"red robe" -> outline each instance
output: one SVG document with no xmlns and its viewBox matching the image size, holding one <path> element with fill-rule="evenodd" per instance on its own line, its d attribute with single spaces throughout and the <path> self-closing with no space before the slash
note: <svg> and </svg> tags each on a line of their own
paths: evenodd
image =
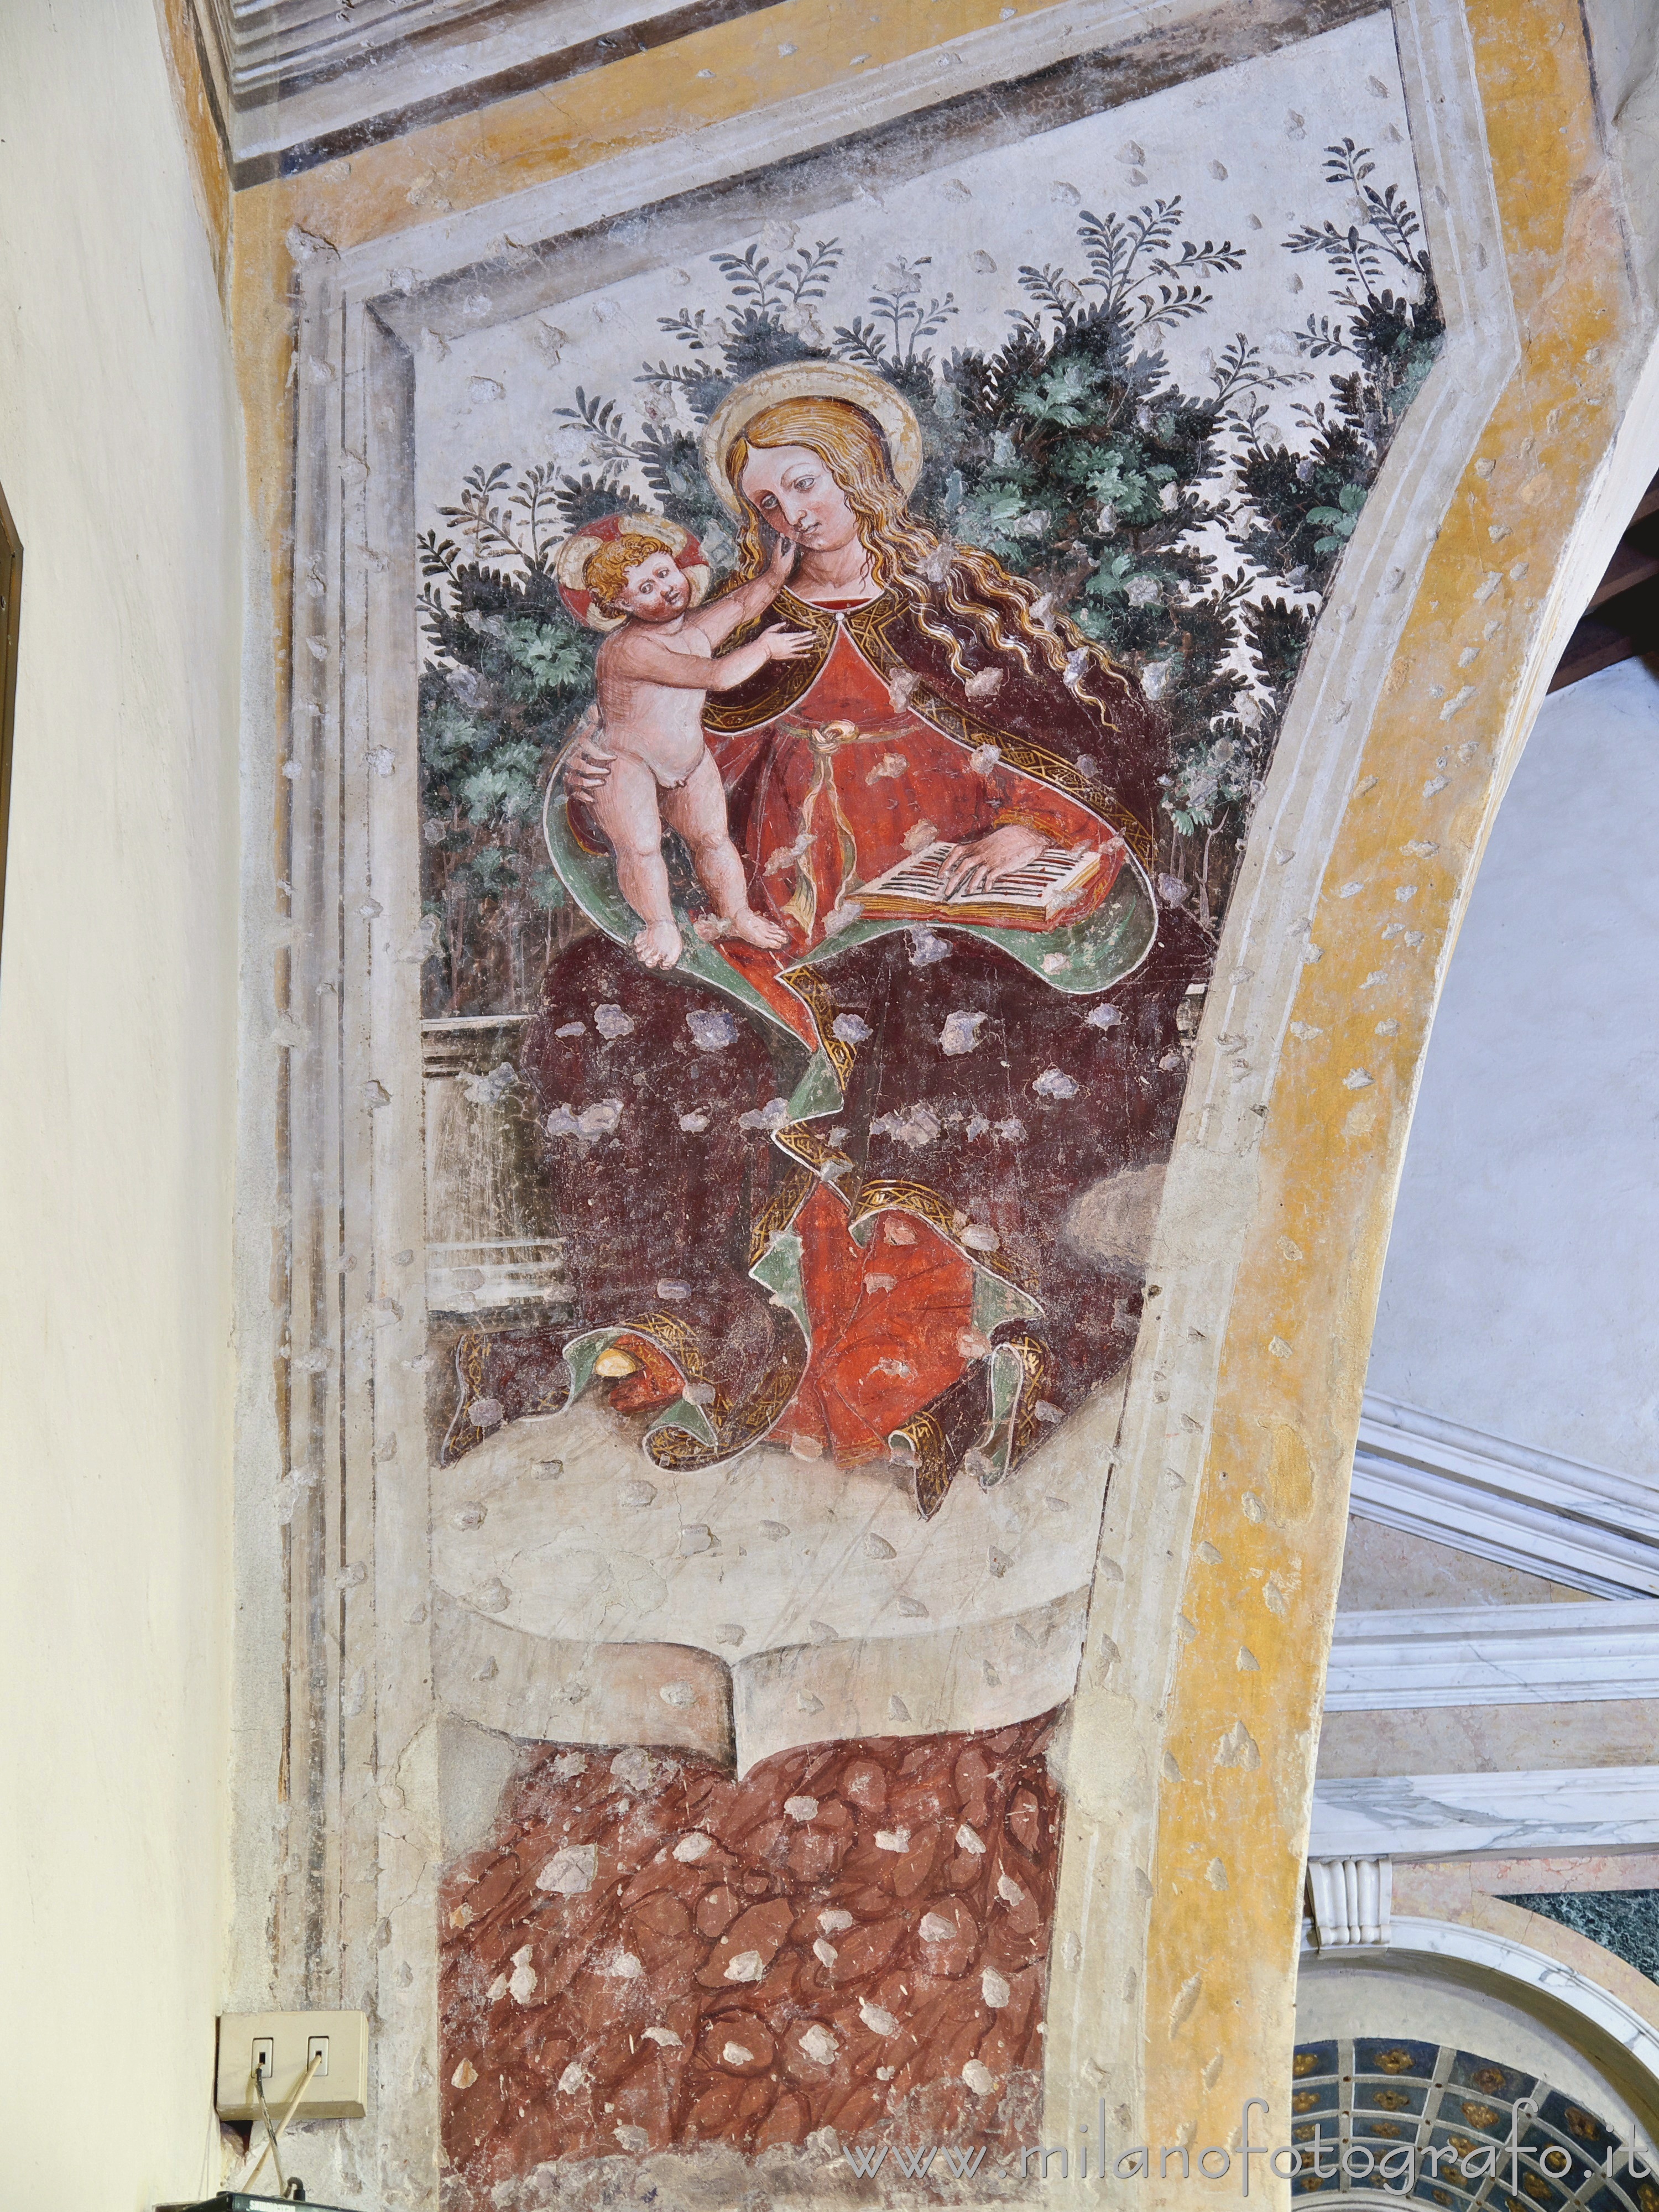
<svg viewBox="0 0 1659 2212">
<path fill-rule="evenodd" d="M 830 629 L 827 654 L 811 664 L 811 681 L 783 711 L 738 731 L 714 731 L 710 744 L 728 787 L 750 778 L 742 844 L 755 904 L 790 931 L 790 949 L 774 955 L 728 941 L 725 954 L 814 1047 L 834 1046 L 823 1014 L 789 985 L 801 955 L 821 945 L 858 890 L 928 842 L 969 842 L 1011 823 L 1030 826 L 1065 848 L 1093 847 L 1103 864 L 1067 918 L 1094 909 L 1110 891 L 1127 854 L 1122 836 L 1078 800 L 1009 764 L 988 733 L 979 745 L 947 735 L 895 691 L 871 652 L 872 628 L 846 620 L 860 605 L 808 606 L 791 600 L 783 615 Z M 886 1217 L 872 1237 L 858 1183 L 825 1182 L 795 1217 L 813 1339 L 808 1365 L 775 1433 L 797 1448 L 817 1448 L 846 1466 L 887 1456 L 890 1438 L 965 1373 L 975 1359 L 974 1260 L 910 1201 L 872 1209 Z M 728 694 L 715 716 L 735 720 Z"/>
<path fill-rule="evenodd" d="M 611 1402 L 660 1411 L 693 1385 L 715 1442 L 670 1425 L 646 1438 L 649 1454 L 666 1465 L 709 1464 L 768 1436 L 848 1464 L 893 1453 L 910 1461 L 923 1510 L 934 1509 L 964 1454 L 987 1437 L 989 1348 L 1006 1342 L 1024 1363 L 1015 1453 L 1127 1358 L 1140 1311 L 1139 1277 L 1071 1226 L 1081 1194 L 1168 1155 L 1185 1073 L 1176 1006 L 1207 969 L 1208 947 L 1181 913 L 1159 915 L 1149 951 L 1153 807 L 1168 742 L 1161 720 L 1133 686 L 1091 662 L 1076 687 L 957 628 L 961 653 L 985 676 L 971 694 L 945 646 L 892 594 L 856 608 L 815 607 L 784 593 L 765 618 L 813 631 L 818 648 L 801 661 L 769 663 L 741 689 L 708 698 L 705 719 L 754 904 L 790 930 L 789 947 L 774 955 L 726 939 L 720 952 L 774 1012 L 772 1024 L 682 971 L 651 974 L 605 938 L 586 937 L 552 963 L 521 1064 L 547 1113 L 607 1097 L 624 1102 L 620 1120 L 591 1140 L 550 1137 L 544 1153 L 579 1303 L 561 1343 L 615 1330 L 640 1362 Z M 1096 994 L 1079 996 L 981 933 L 845 931 L 860 885 L 904 857 L 925 830 L 958 842 L 1017 820 L 1067 846 L 1092 842 L 1104 863 L 1076 913 L 1135 890 L 1146 921 L 1137 954 Z M 473 1389 L 514 1410 L 557 1400 L 552 1332 L 519 1333 L 472 1343 Z M 831 1115 L 776 1120 L 814 1060 L 832 1063 L 842 1099 Z M 796 1238 L 809 1343 L 780 1296 L 773 1261 Z M 728 1045 L 712 1053 L 688 1041 L 688 1016 L 738 1007 Z M 595 1035 L 593 1006 L 620 1005 L 634 1025 L 625 1038 Z M 967 1051 L 944 1050 L 951 1016 L 977 1024 Z M 465 1388 L 451 1449 L 469 1443 Z"/>
</svg>

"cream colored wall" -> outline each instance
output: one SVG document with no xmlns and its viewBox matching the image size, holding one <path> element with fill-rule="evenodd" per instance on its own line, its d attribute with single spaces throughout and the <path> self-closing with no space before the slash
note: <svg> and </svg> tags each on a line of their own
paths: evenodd
<svg viewBox="0 0 1659 2212">
<path fill-rule="evenodd" d="M 210 2075 L 227 1909 L 230 1208 L 236 927 L 236 747 L 240 548 L 235 405 L 211 255 L 193 198 L 151 0 L 7 0 L 0 9 L 0 477 L 26 546 L 9 876 L 0 977 L 0 2016 L 6 2023 L 0 2085 L 1 2199 L 33 2212 L 126 2212 L 217 2184 Z"/>
</svg>

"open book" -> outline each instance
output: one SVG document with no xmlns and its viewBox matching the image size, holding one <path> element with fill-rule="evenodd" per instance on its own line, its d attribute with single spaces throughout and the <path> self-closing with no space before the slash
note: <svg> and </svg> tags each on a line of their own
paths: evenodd
<svg viewBox="0 0 1659 2212">
<path fill-rule="evenodd" d="M 1049 846 L 1015 873 L 1005 877 L 988 890 L 943 892 L 944 874 L 959 848 L 938 841 L 892 867 L 853 893 L 863 917 L 951 921 L 992 927 L 1046 930 L 1097 876 L 1103 865 L 1102 854 L 1093 848 Z"/>
</svg>

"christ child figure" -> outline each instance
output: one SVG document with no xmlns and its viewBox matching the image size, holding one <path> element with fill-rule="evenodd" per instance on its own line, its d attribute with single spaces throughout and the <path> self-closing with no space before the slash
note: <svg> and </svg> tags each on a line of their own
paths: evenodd
<svg viewBox="0 0 1659 2212">
<path fill-rule="evenodd" d="M 750 906 L 742 860 L 731 836 L 722 779 L 703 736 L 702 714 L 707 694 L 736 688 L 770 660 L 797 659 L 814 648 L 811 635 L 776 626 L 724 654 L 716 651 L 734 629 L 763 614 L 791 574 L 795 548 L 780 538 L 763 574 L 705 606 L 696 604 L 708 572 L 695 540 L 670 523 L 629 515 L 611 535 L 592 531 L 567 543 L 558 565 L 567 604 L 592 626 L 609 631 L 595 664 L 597 702 L 611 767 L 589 803 L 614 850 L 619 890 L 642 924 L 632 948 L 647 968 L 672 968 L 684 951 L 661 848 L 665 822 L 682 836 L 725 933 L 773 951 L 787 943 L 787 932 Z"/>
</svg>

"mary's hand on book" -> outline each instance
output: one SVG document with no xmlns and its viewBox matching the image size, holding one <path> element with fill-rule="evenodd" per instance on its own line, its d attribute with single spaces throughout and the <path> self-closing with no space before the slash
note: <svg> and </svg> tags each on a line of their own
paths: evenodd
<svg viewBox="0 0 1659 2212">
<path fill-rule="evenodd" d="M 941 895 L 947 898 L 956 894 L 969 895 L 986 891 L 1025 866 L 1048 848 L 1048 840 L 1041 830 L 1023 823 L 1011 823 L 956 847 L 942 878 Z"/>
</svg>

